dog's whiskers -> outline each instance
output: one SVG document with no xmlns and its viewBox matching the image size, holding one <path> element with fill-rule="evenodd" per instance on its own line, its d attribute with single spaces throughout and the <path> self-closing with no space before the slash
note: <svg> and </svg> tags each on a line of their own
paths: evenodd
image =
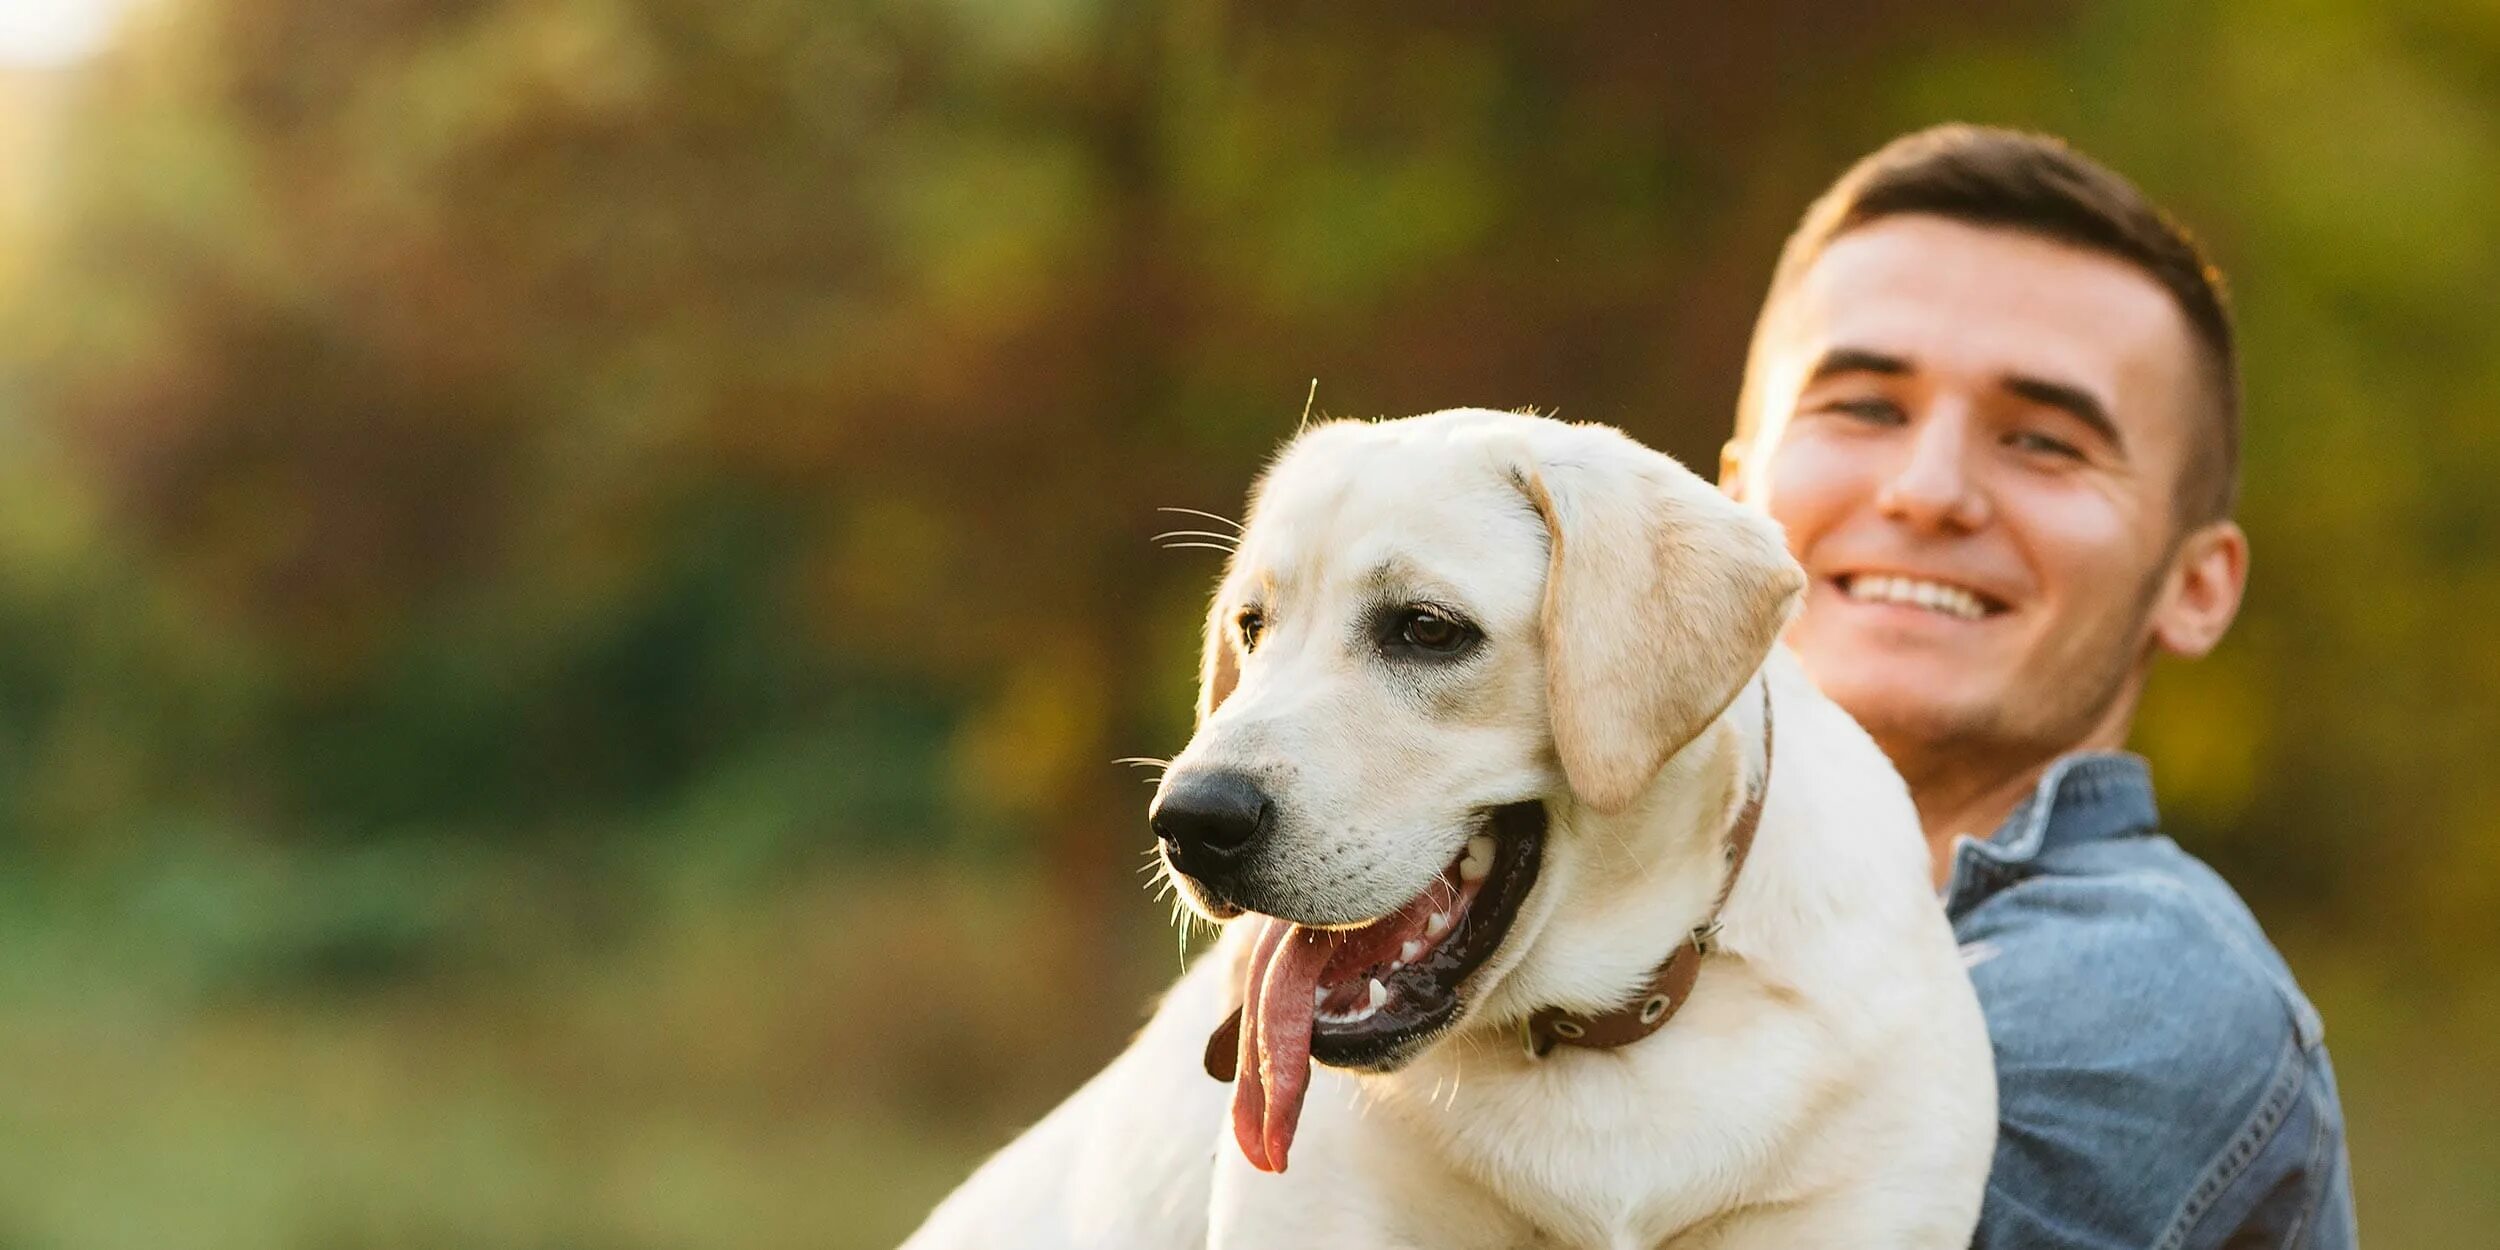
<svg viewBox="0 0 2500 1250">
<path fill-rule="evenodd" d="M 1163 550 L 1192 549 L 1204 549 L 1232 554 L 1236 549 L 1231 545 L 1203 542 L 1176 541 L 1158 544 Z"/>
<path fill-rule="evenodd" d="M 1203 538 L 1222 545 L 1227 550 L 1231 550 L 1238 546 L 1239 535 L 1211 531 L 1182 529 L 1166 531 L 1152 536 L 1151 540 L 1160 544 L 1166 539 L 1183 538 Z"/>
<path fill-rule="evenodd" d="M 1610 828 L 1607 833 L 1625 860 L 1629 862 L 1645 884 L 1654 880 L 1654 866 L 1647 858 L 1636 855 L 1628 842 L 1619 829 Z"/>
<path fill-rule="evenodd" d="M 1154 509 L 1161 512 L 1191 515 L 1200 517 L 1226 525 L 1238 532 L 1243 528 L 1241 523 L 1230 518 L 1214 513 L 1187 507 L 1164 506 Z"/>
</svg>

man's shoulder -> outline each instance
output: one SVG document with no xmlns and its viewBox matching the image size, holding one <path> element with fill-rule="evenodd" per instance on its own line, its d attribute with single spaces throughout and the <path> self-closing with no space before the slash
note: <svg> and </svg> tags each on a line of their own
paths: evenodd
<svg viewBox="0 0 2500 1250">
<path fill-rule="evenodd" d="M 2000 1139 L 1979 1245 L 2212 1245 L 2236 1229 L 2306 1221 L 2330 1198 L 2342 1199 L 2340 1126 L 2317 1018 L 2257 924 L 2226 884 L 2165 837 L 2137 835 L 2046 853 L 1976 890 L 1953 919 L 1990 1032 L 1999 1075 Z M 2320 1246 L 2347 1245 L 2322 1229 Z"/>
<path fill-rule="evenodd" d="M 2259 1075 L 2287 1050 L 2313 1048 L 2319 1040 L 2317 1018 L 2255 920 L 2223 881 L 2165 837 L 2137 836 L 2045 856 L 1953 920 L 2002 1057 L 2053 1060 L 2089 1053 L 2103 1063 L 2135 1060 L 2144 1079 L 2207 1088 L 2223 1073 Z"/>
</svg>

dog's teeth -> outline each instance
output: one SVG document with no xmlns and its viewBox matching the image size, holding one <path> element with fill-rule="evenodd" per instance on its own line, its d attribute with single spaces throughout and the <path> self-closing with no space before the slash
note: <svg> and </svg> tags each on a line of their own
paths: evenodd
<svg viewBox="0 0 2500 1250">
<path fill-rule="evenodd" d="M 1426 927 L 1427 939 L 1438 939 L 1448 932 L 1452 924 L 1451 916 L 1443 912 L 1435 912 L 1428 919 Z"/>
<path fill-rule="evenodd" d="M 1487 835 L 1475 835 L 1469 839 L 1464 857 L 1460 860 L 1459 871 L 1462 880 L 1468 882 L 1480 881 L 1488 874 L 1492 863 L 1495 846 L 1493 838 Z"/>
<path fill-rule="evenodd" d="M 1314 1006 L 1317 1007 L 1325 1004 L 1332 991 L 1330 986 L 1315 986 L 1314 993 Z"/>
<path fill-rule="evenodd" d="M 1315 1013 L 1319 1020 L 1334 1024 L 1356 1023 L 1371 1017 L 1388 1001 L 1389 993 L 1385 985 L 1376 977 L 1368 981 L 1366 994 L 1363 1000 L 1351 1010 L 1343 1013 L 1320 1011 Z"/>
<path fill-rule="evenodd" d="M 1407 941 L 1402 945 L 1398 962 L 1402 965 L 1414 963 L 1424 952 L 1427 944 L 1421 939 L 1412 939 Z"/>
</svg>

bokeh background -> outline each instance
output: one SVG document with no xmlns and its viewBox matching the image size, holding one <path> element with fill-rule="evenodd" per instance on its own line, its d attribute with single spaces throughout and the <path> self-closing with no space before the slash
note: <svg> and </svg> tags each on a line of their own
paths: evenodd
<svg viewBox="0 0 2500 1250">
<path fill-rule="evenodd" d="M 1173 506 L 1228 512 L 1307 401 L 1337 416 L 1528 404 L 1609 423 L 1707 467 L 1728 423 L 1747 329 L 1783 233 L 1846 161 L 1902 129 L 1953 118 L 2051 128 L 2132 175 L 2199 231 L 2235 279 L 2249 393 L 2244 515 L 2256 566 L 2245 618 L 2217 656 L 2161 675 L 2140 729 L 2177 836 L 2241 887 L 2323 1009 L 2342 1076 L 2363 1229 L 2378 1247 L 2490 1246 L 2500 1212 L 2500 379 L 2500 8 L 2487 0 L 1437 5 L 1004 0 L 7 0 L 0 67 L 0 1248 L 891 1246 L 963 1173 L 1115 1051 L 1182 950 L 1137 873 L 1147 790 L 1115 757 L 1170 753 L 1186 738 L 1196 623 L 1217 556 L 1151 545 Z"/>
</svg>

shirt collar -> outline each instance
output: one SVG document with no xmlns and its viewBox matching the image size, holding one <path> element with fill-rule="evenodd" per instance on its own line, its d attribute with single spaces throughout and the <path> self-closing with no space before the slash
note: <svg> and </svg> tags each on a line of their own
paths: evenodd
<svg viewBox="0 0 2500 1250">
<path fill-rule="evenodd" d="M 2030 863 L 2050 850 L 2148 832 L 2159 827 L 2149 765 L 2141 756 L 2120 752 L 2089 752 L 2060 757 L 2043 774 L 2032 791 L 1985 841 L 1965 836 L 1956 841 L 1951 875 L 1945 894 L 1949 902 L 1959 902 L 1966 884 L 1974 886 L 2006 869 Z"/>
</svg>

